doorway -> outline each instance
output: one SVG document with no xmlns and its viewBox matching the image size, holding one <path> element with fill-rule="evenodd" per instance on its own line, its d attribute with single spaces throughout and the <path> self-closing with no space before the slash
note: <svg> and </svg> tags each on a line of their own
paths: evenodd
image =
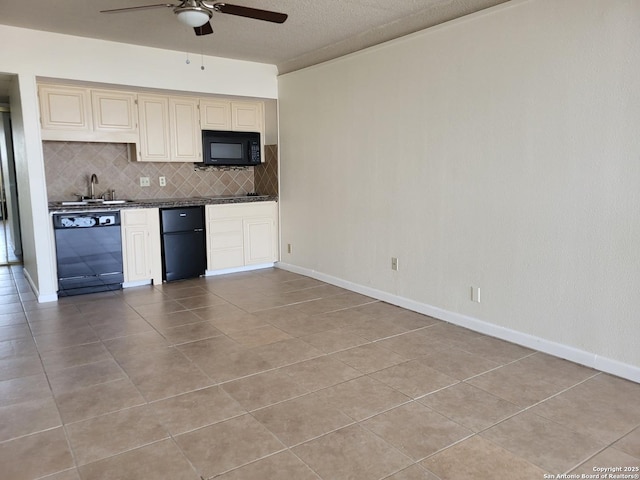
<svg viewBox="0 0 640 480">
<path fill-rule="evenodd" d="M 18 198 L 12 140 L 10 111 L 8 103 L 0 103 L 0 265 L 16 265 L 22 263 L 22 252 L 18 206 Z"/>
</svg>

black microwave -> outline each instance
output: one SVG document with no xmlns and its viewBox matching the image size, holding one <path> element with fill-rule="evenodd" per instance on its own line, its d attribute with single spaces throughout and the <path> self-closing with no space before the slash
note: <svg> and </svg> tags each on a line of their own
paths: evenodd
<svg viewBox="0 0 640 480">
<path fill-rule="evenodd" d="M 261 141 L 259 132 L 216 131 L 208 130 L 202 130 L 203 154 L 203 164 L 208 165 L 231 166 L 249 166 L 261 164 Z"/>
</svg>

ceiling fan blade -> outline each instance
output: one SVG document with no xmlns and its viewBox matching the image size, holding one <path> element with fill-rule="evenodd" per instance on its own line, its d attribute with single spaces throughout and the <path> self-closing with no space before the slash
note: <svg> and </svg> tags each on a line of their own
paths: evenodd
<svg viewBox="0 0 640 480">
<path fill-rule="evenodd" d="M 214 3 L 213 6 L 215 10 L 222 13 L 256 19 L 276 23 L 284 23 L 288 17 L 287 14 L 241 6 L 224 3 Z"/>
<path fill-rule="evenodd" d="M 160 4 L 156 4 L 139 6 L 120 8 L 116 9 L 104 10 L 100 11 L 100 13 L 116 13 L 120 12 L 129 11 L 149 9 L 161 7 L 175 8 L 177 5 L 165 3 Z"/>
<path fill-rule="evenodd" d="M 206 35 L 211 34 L 213 33 L 213 29 L 210 22 L 208 22 L 203 25 L 199 27 L 194 27 L 195 34 L 198 36 Z"/>
</svg>

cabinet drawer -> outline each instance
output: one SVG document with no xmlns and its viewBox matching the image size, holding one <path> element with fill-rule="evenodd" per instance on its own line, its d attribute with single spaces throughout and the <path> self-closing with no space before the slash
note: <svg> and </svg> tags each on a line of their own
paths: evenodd
<svg viewBox="0 0 640 480">
<path fill-rule="evenodd" d="M 209 226 L 211 238 L 211 249 L 223 249 L 243 246 L 243 223 L 242 219 L 231 219 L 229 220 L 215 220 L 210 222 Z"/>
<path fill-rule="evenodd" d="M 215 205 L 207 206 L 207 220 L 213 220 L 235 218 L 276 215 L 277 211 L 275 202 L 252 202 L 250 203 Z"/>
<path fill-rule="evenodd" d="M 137 209 L 135 210 L 127 210 L 123 211 L 121 218 L 122 225 L 127 226 L 132 226 L 147 225 L 148 220 L 147 211 L 142 209 Z"/>
</svg>

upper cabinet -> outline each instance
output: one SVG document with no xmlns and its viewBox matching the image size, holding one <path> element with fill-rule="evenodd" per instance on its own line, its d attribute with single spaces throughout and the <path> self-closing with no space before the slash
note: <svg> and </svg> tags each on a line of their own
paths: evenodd
<svg viewBox="0 0 640 480">
<path fill-rule="evenodd" d="M 138 100 L 138 106 L 140 126 L 140 138 L 138 156 L 138 160 L 143 161 L 170 161 L 170 156 L 169 111 L 169 101 L 168 97 L 159 95 L 139 95 Z"/>
<path fill-rule="evenodd" d="M 264 133 L 264 111 L 263 102 L 259 101 L 238 101 L 219 99 L 208 99 L 202 98 L 200 101 L 200 116 L 201 128 L 204 130 L 216 130 L 247 131 Z"/>
<path fill-rule="evenodd" d="M 202 130 L 223 130 L 260 132 L 262 157 L 264 162 L 265 115 L 263 102 L 259 100 L 240 100 L 212 97 L 195 97 L 158 93 L 132 92 L 52 83 L 38 85 L 43 140 L 129 143 L 135 145 L 137 161 L 160 162 L 202 162 Z"/>
<path fill-rule="evenodd" d="M 204 130 L 231 130 L 231 102 L 227 100 L 207 99 L 201 99 L 200 104 L 200 114 L 201 128 Z"/>
<path fill-rule="evenodd" d="M 102 134 L 107 134 L 112 133 L 118 136 L 118 139 L 123 140 L 127 138 L 132 142 L 137 141 L 138 135 L 138 112 L 136 104 L 137 99 L 137 95 L 133 93 L 108 90 L 91 90 L 91 101 L 93 117 L 93 130 Z"/>
<path fill-rule="evenodd" d="M 140 138 L 138 160 L 142 161 L 163 162 L 202 162 L 201 147 L 201 137 L 198 112 L 198 99 L 189 97 L 170 97 L 162 95 L 152 95 L 140 94 L 138 98 L 140 125 Z"/>
<path fill-rule="evenodd" d="M 124 92 L 113 90 L 96 90 L 82 87 L 40 84 L 39 89 L 39 97 L 43 140 L 92 141 L 136 142 L 138 137 L 136 95 L 130 92 Z"/>
<path fill-rule="evenodd" d="M 39 96 L 43 137 L 45 133 L 51 132 L 62 131 L 88 133 L 92 131 L 92 122 L 90 110 L 90 89 L 74 87 L 39 85 Z"/>
<path fill-rule="evenodd" d="M 169 125 L 171 152 L 171 161 L 188 162 L 202 162 L 202 141 L 198 109 L 199 100 L 197 98 L 183 97 L 169 97 Z"/>
<path fill-rule="evenodd" d="M 260 132 L 264 137 L 264 119 L 263 106 L 262 102 L 251 102 L 231 101 L 231 122 L 232 126 L 231 130 L 236 131 L 241 131 Z"/>
</svg>

